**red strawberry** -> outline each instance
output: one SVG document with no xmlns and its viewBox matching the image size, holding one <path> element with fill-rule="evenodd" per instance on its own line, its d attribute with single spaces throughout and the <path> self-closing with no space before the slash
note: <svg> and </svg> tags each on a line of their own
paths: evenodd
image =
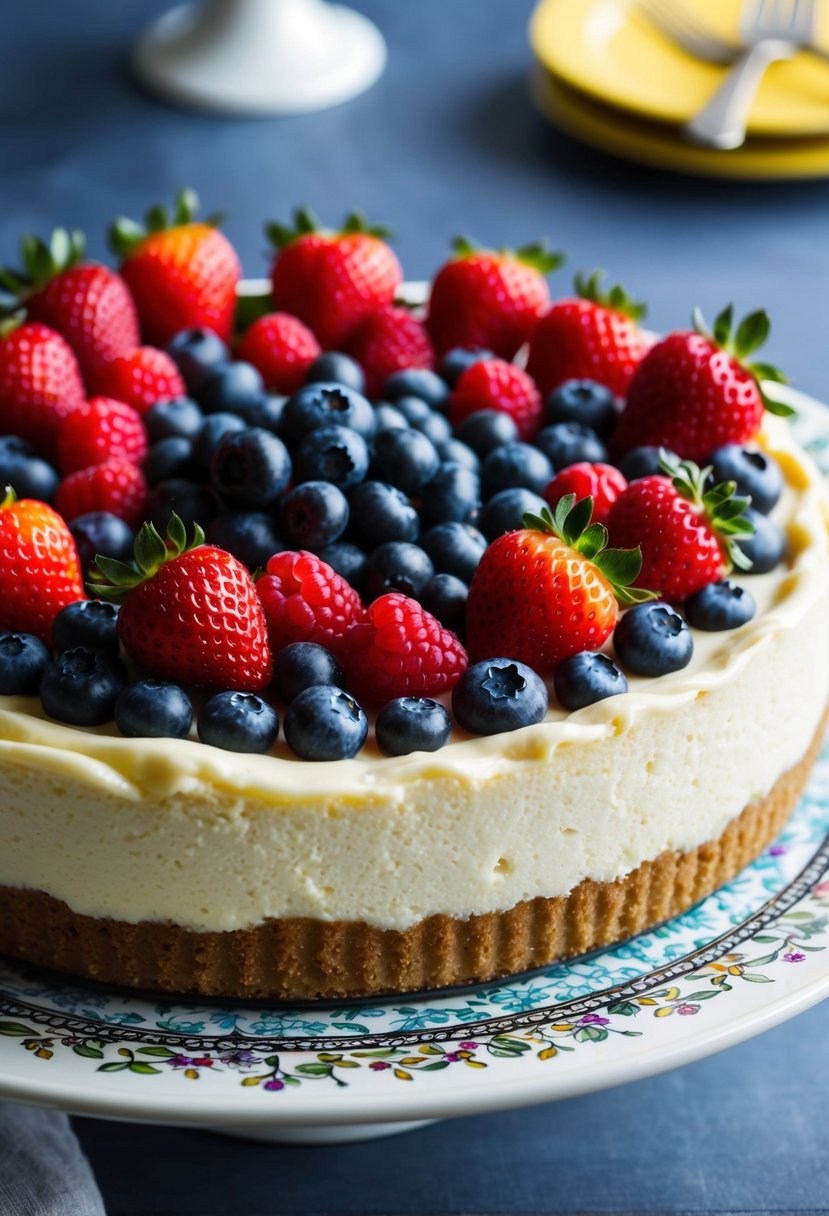
<svg viewBox="0 0 829 1216">
<path fill-rule="evenodd" d="M 445 628 L 415 600 L 399 592 L 390 592 L 376 599 L 367 610 L 367 621 L 352 628 L 342 659 L 348 673 L 350 685 L 361 698 L 373 701 L 384 701 L 403 696 L 436 696 L 451 690 L 460 678 L 468 664 L 466 651 L 455 634 Z"/>
<path fill-rule="evenodd" d="M 90 387 L 98 395 L 113 398 L 131 405 L 143 416 L 151 406 L 159 402 L 178 399 L 186 394 L 185 385 L 177 366 L 166 352 L 150 346 L 140 346 L 129 354 L 117 357 L 100 366 L 90 380 Z"/>
<path fill-rule="evenodd" d="M 85 598 L 80 565 L 74 541 L 63 519 L 50 506 L 38 501 L 25 499 L 17 501 L 13 491 L 8 486 L 0 505 L 0 580 L 4 589 L 0 601 L 0 630 L 21 631 L 35 634 L 47 644 L 51 644 L 52 625 L 58 612 L 69 603 Z"/>
<path fill-rule="evenodd" d="M 572 494 L 563 497 L 552 514 L 545 508 L 540 516 L 525 514 L 525 528 L 501 536 L 487 548 L 473 578 L 467 604 L 467 643 L 472 662 L 503 655 L 525 662 L 542 675 L 550 674 L 558 662 L 582 651 L 599 649 L 613 630 L 619 615 L 619 602 L 627 604 L 653 597 L 630 586 L 638 576 L 642 557 L 637 549 L 606 549 L 607 531 L 601 524 L 590 524 L 593 503 L 589 497 L 577 503 Z"/>
<path fill-rule="evenodd" d="M 101 362 L 133 350 L 140 342 L 137 311 L 124 280 L 111 269 L 99 263 L 84 261 L 85 236 L 77 230 L 55 229 L 48 244 L 30 234 L 21 241 L 23 272 L 0 271 L 0 282 L 16 296 L 30 320 L 44 323 L 61 334 L 73 349 L 84 377 L 93 372 Z"/>
<path fill-rule="evenodd" d="M 434 368 L 434 353 L 430 339 L 424 325 L 412 315 L 409 309 L 390 305 L 376 310 L 365 316 L 352 331 L 343 348 L 363 367 L 366 379 L 366 392 L 369 397 L 379 397 L 388 378 L 395 372 L 411 368 Z"/>
<path fill-rule="evenodd" d="M 730 305 L 716 318 L 712 335 L 707 332 L 699 312 L 694 315 L 695 330 L 670 334 L 650 349 L 632 379 L 626 404 L 613 437 L 613 448 L 621 453 L 641 445 L 664 446 L 685 459 L 702 462 L 718 447 L 727 443 L 743 444 L 754 438 L 760 428 L 765 408 L 777 414 L 791 414 L 790 409 L 766 398 L 758 380 L 782 380 L 781 372 L 767 363 L 747 362 L 749 356 L 765 342 L 771 323 L 763 310 L 748 315 L 732 334 L 733 309 Z"/>
<path fill-rule="evenodd" d="M 270 558 L 266 568 L 267 572 L 257 580 L 256 588 L 264 609 L 272 649 L 275 653 L 288 644 L 299 641 L 315 642 L 339 653 L 350 628 L 364 619 L 364 609 L 358 593 L 325 562 L 307 550 L 279 552 Z"/>
<path fill-rule="evenodd" d="M 389 233 L 381 227 L 369 227 L 361 215 L 352 212 L 339 232 L 320 229 L 315 217 L 305 208 L 295 212 L 295 229 L 273 222 L 265 230 L 278 251 L 272 270 L 273 301 L 276 307 L 296 315 L 309 325 L 324 348 L 339 348 L 359 321 L 369 313 L 392 303 L 403 276 L 398 260 L 384 239 Z"/>
<path fill-rule="evenodd" d="M 563 469 L 552 479 L 542 495 L 553 509 L 566 494 L 574 494 L 577 501 L 588 496 L 593 500 L 593 522 L 606 523 L 610 508 L 629 483 L 619 469 L 609 464 L 599 463 L 578 462 Z"/>
<path fill-rule="evenodd" d="M 58 466 L 63 475 L 114 459 L 124 459 L 140 465 L 148 451 L 148 438 L 146 429 L 139 413 L 131 406 L 111 398 L 96 397 L 77 408 L 60 423 L 57 440 Z"/>
<path fill-rule="evenodd" d="M 135 300 L 145 341 L 162 347 L 180 330 L 195 327 L 210 327 L 226 341 L 231 337 L 236 305 L 236 288 L 241 275 L 240 263 L 234 248 L 218 228 L 218 218 L 211 217 L 201 223 L 195 219 L 200 204 L 193 190 L 182 190 L 177 194 L 172 223 L 165 208 L 156 206 L 147 213 L 145 227 L 122 218 L 111 228 L 110 241 L 114 252 L 123 258 L 120 271 Z"/>
<path fill-rule="evenodd" d="M 491 359 L 475 363 L 462 373 L 450 398 L 449 415 L 453 427 L 457 427 L 466 417 L 483 410 L 493 410 L 508 414 L 517 425 L 520 440 L 528 440 L 536 434 L 541 424 L 543 408 L 542 398 L 532 378 L 522 369 L 501 359 Z"/>
<path fill-rule="evenodd" d="M 121 604 L 118 620 L 118 635 L 128 655 L 154 676 L 201 687 L 243 691 L 261 691 L 271 680 L 272 662 L 264 614 L 247 568 L 230 554 L 204 542 L 204 534 L 196 524 L 192 542 L 188 545 L 184 523 L 174 514 L 163 539 L 151 524 L 145 524 L 135 542 L 135 562 L 127 563 L 99 556 L 91 581 L 97 595 Z"/>
<path fill-rule="evenodd" d="M 635 370 L 650 345 L 650 339 L 636 324 L 645 313 L 645 305 L 634 304 L 618 284 L 606 292 L 601 291 L 599 271 L 585 279 L 577 275 L 575 282 L 578 298 L 558 300 L 539 321 L 531 337 L 528 370 L 545 396 L 565 381 L 571 379 L 590 379 L 606 385 L 615 395 L 623 398 Z"/>
<path fill-rule="evenodd" d="M 59 484 L 55 497 L 55 507 L 67 522 L 90 512 L 107 511 L 124 520 L 134 530 L 146 516 L 148 491 L 146 482 L 140 469 L 128 460 L 114 459 L 107 462 L 73 472 Z"/>
<path fill-rule="evenodd" d="M 562 256 L 549 251 L 545 243 L 540 242 L 517 249 L 492 251 L 480 249 L 463 237 L 452 242 L 456 255 L 441 267 L 432 283 L 428 314 L 428 326 L 437 351 L 441 355 L 451 348 L 488 349 L 504 359 L 511 360 L 522 345 L 529 341 L 537 320 L 548 309 L 550 298 L 545 276 L 562 264 Z"/>
<path fill-rule="evenodd" d="M 701 470 L 690 461 L 676 463 L 663 459 L 666 475 L 651 475 L 632 482 L 611 508 L 607 527 L 615 545 L 640 544 L 642 553 L 641 571 L 635 582 L 652 588 L 669 601 L 681 601 L 709 584 L 719 580 L 735 566 L 744 569 L 751 566 L 737 544 L 739 536 L 753 533 L 754 527 L 742 514 L 751 500 L 735 497 L 735 483 L 724 483 L 705 490 L 709 469 Z"/>
<path fill-rule="evenodd" d="M 55 331 L 42 324 L 32 322 L 10 329 L 0 341 L 0 432 L 19 436 L 32 442 L 38 451 L 49 458 L 53 456 L 56 435 L 60 421 L 85 399 L 85 391 L 76 358 L 66 341 Z"/>
<path fill-rule="evenodd" d="M 302 387 L 308 367 L 322 351 L 315 336 L 303 322 L 290 314 L 276 312 L 259 317 L 246 332 L 236 347 L 236 357 L 253 365 L 259 370 L 268 389 L 288 396 Z"/>
</svg>

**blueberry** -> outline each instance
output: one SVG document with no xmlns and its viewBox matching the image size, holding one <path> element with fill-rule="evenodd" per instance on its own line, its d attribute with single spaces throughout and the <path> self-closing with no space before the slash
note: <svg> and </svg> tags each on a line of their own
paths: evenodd
<svg viewBox="0 0 829 1216">
<path fill-rule="evenodd" d="M 298 483 L 311 480 L 327 481 L 344 489 L 351 489 L 365 479 L 368 470 L 369 460 L 368 450 L 364 439 L 352 429 L 333 424 L 307 434 L 296 451 L 294 461 L 295 479 Z"/>
<path fill-rule="evenodd" d="M 496 357 L 494 353 L 486 349 L 478 349 L 472 350 L 458 347 L 448 351 L 441 360 L 439 368 L 440 376 L 453 388 L 463 372 L 476 363 Z"/>
<path fill-rule="evenodd" d="M 265 383 L 261 374 L 253 365 L 240 361 L 220 365 L 206 373 L 199 387 L 198 398 L 206 414 L 229 413 L 240 413 L 262 401 L 266 395 Z"/>
<path fill-rule="evenodd" d="M 420 543 L 432 560 L 437 572 L 453 575 L 469 585 L 487 545 L 486 538 L 472 525 L 456 521 L 450 521 L 433 526 L 421 536 Z"/>
<path fill-rule="evenodd" d="M 397 371 L 390 376 L 384 386 L 383 395 L 388 401 L 396 402 L 400 397 L 411 396 L 419 398 L 434 410 L 441 410 L 445 408 L 449 395 L 449 386 L 443 378 L 431 370 L 422 368 Z"/>
<path fill-rule="evenodd" d="M 412 421 L 411 426 L 426 436 L 437 446 L 449 442 L 452 438 L 452 428 L 447 418 L 443 415 L 432 410 L 426 417 Z"/>
<path fill-rule="evenodd" d="M 368 597 L 371 601 L 391 590 L 399 591 L 415 599 L 419 599 L 421 590 L 434 573 L 434 568 L 430 558 L 419 546 L 411 543 L 393 541 L 380 544 L 369 556 L 366 571 L 366 588 Z"/>
<path fill-rule="evenodd" d="M 366 440 L 372 437 L 375 425 L 374 411 L 368 400 L 357 391 L 344 385 L 333 383 L 315 383 L 304 386 L 285 401 L 282 415 L 281 432 L 289 446 L 298 442 L 308 433 L 326 425 L 335 424 L 348 427 L 356 431 Z"/>
<path fill-rule="evenodd" d="M 134 535 L 129 526 L 119 517 L 109 512 L 90 512 L 77 517 L 69 522 L 68 526 L 76 545 L 81 563 L 85 571 L 90 566 L 97 554 L 123 561 L 129 560 L 133 554 Z"/>
<path fill-rule="evenodd" d="M 53 623 L 53 641 L 55 649 L 60 652 L 79 646 L 101 651 L 116 658 L 120 649 L 117 627 L 119 610 L 117 605 L 101 600 L 79 600 L 65 606 L 57 615 Z"/>
<path fill-rule="evenodd" d="M 603 653 L 585 651 L 577 654 L 559 663 L 555 670 L 554 685 L 556 696 L 565 709 L 573 711 L 592 704 L 602 699 L 627 692 L 628 688 L 627 679 L 613 660 Z"/>
<path fill-rule="evenodd" d="M 194 439 L 199 432 L 204 420 L 204 415 L 196 402 L 189 398 L 184 397 L 155 404 L 149 408 L 143 417 L 150 442 L 154 444 L 161 440 L 172 437 Z"/>
<path fill-rule="evenodd" d="M 476 518 L 481 504 L 481 485 L 479 475 L 468 468 L 451 462 L 440 465 L 436 474 L 421 492 L 421 520 L 426 527 L 445 522 L 468 522 Z"/>
<path fill-rule="evenodd" d="M 441 624 L 461 637 L 465 631 L 466 607 L 469 588 L 467 584 L 455 576 L 447 573 L 440 573 L 432 576 L 423 586 L 418 597 L 423 607 L 439 620 Z"/>
<path fill-rule="evenodd" d="M 16 632 L 0 632 L 0 695 L 32 695 L 37 693 L 42 677 L 51 657 L 45 644 L 34 635 Z"/>
<path fill-rule="evenodd" d="M 487 499 L 504 490 L 521 487 L 541 494 L 555 475 L 553 466 L 545 454 L 536 448 L 522 442 L 511 442 L 490 452 L 484 460 L 481 469 L 481 481 L 484 495 Z"/>
<path fill-rule="evenodd" d="M 440 459 L 432 442 L 418 430 L 397 428 L 383 431 L 375 437 L 372 464 L 372 476 L 395 486 L 408 495 L 416 494 L 433 478 L 440 465 Z"/>
<path fill-rule="evenodd" d="M 752 619 L 756 611 L 755 601 L 750 592 L 727 579 L 717 583 L 710 584 L 688 598 L 684 604 L 684 613 L 689 625 L 695 628 L 706 631 L 718 631 L 735 629 Z"/>
<path fill-rule="evenodd" d="M 27 441 L 14 435 L 0 436 L 0 487 L 11 485 L 19 498 L 30 498 L 51 503 L 59 481 L 59 475 L 55 468 L 35 454 L 33 446 Z"/>
<path fill-rule="evenodd" d="M 198 523 L 205 529 L 220 510 L 221 505 L 216 495 L 210 488 L 185 479 L 171 479 L 160 483 L 151 490 L 148 502 L 148 518 L 164 536 L 172 514 L 176 513 L 184 522 L 189 534 L 194 523 Z"/>
<path fill-rule="evenodd" d="M 361 394 L 365 392 L 365 378 L 362 368 L 355 360 L 340 352 L 328 351 L 319 355 L 308 368 L 305 379 L 306 384 L 325 382 L 342 385 L 352 389 Z"/>
<path fill-rule="evenodd" d="M 644 445 L 630 450 L 618 463 L 618 467 L 629 483 L 650 475 L 661 474 L 660 461 L 660 452 L 666 450 L 652 445 Z"/>
<path fill-rule="evenodd" d="M 749 569 L 741 571 L 742 575 L 764 574 L 774 569 L 782 560 L 785 549 L 785 538 L 780 528 L 767 517 L 749 506 L 744 513 L 744 518 L 754 526 L 755 530 L 753 534 L 741 535 L 735 538 L 743 554 L 753 563 Z"/>
<path fill-rule="evenodd" d="M 560 384 L 549 396 L 545 404 L 545 422 L 552 424 L 563 422 L 574 422 L 592 430 L 602 439 L 607 439 L 615 426 L 617 415 L 614 396 L 610 389 L 600 383 L 585 379 L 571 379 Z"/>
<path fill-rule="evenodd" d="M 279 698 L 290 703 L 305 689 L 315 686 L 342 686 L 343 674 L 339 664 L 331 653 L 321 645 L 305 642 L 296 642 L 283 648 L 274 656 L 273 677 L 273 688 Z"/>
<path fill-rule="evenodd" d="M 316 554 L 347 581 L 356 590 L 361 591 L 364 585 L 367 562 L 367 554 L 356 545 L 346 541 L 338 541 L 328 545 L 320 547 L 315 550 Z"/>
<path fill-rule="evenodd" d="M 475 451 L 467 444 L 457 438 L 450 438 L 445 441 L 438 443 L 436 447 L 442 463 L 452 463 L 457 464 L 474 472 L 480 473 L 481 462 Z"/>
<path fill-rule="evenodd" d="M 513 730 L 540 722 L 548 710 L 548 694 L 544 682 L 536 672 L 521 662 L 507 658 L 495 658 L 474 664 L 465 671 L 452 693 L 452 706 L 458 723 L 472 734 L 489 735 Z"/>
<path fill-rule="evenodd" d="M 430 418 L 433 412 L 430 406 L 424 401 L 418 397 L 412 396 L 401 396 L 395 403 L 396 407 L 410 425 L 421 423 Z"/>
<path fill-rule="evenodd" d="M 450 739 L 452 727 L 450 716 L 441 704 L 428 698 L 414 697 L 401 697 L 388 702 L 376 717 L 375 735 L 378 746 L 386 755 L 396 756 L 407 755 L 417 751 L 434 752 L 443 747 Z"/>
<path fill-rule="evenodd" d="M 112 720 L 117 697 L 127 683 L 126 670 L 120 662 L 98 651 L 80 645 L 61 653 L 45 670 L 40 687 L 41 703 L 46 714 L 60 721 L 79 726 L 98 725 Z"/>
<path fill-rule="evenodd" d="M 192 444 L 189 439 L 177 436 L 169 436 L 154 443 L 143 462 L 142 467 L 147 482 L 151 486 L 168 479 L 178 477 L 187 477 L 193 473 L 194 467 Z"/>
<path fill-rule="evenodd" d="M 374 407 L 375 423 L 375 436 L 383 431 L 391 429 L 406 429 L 409 425 L 408 421 L 404 416 L 395 406 L 385 402 L 381 402 Z"/>
<path fill-rule="evenodd" d="M 148 678 L 128 686 L 120 693 L 115 705 L 115 721 L 118 729 L 125 737 L 186 738 L 192 725 L 193 709 L 189 696 L 178 685 Z"/>
<path fill-rule="evenodd" d="M 595 463 L 608 461 L 608 450 L 597 434 L 589 428 L 573 422 L 561 422 L 545 427 L 539 432 L 534 441 L 537 447 L 546 454 L 556 472 L 579 462 Z"/>
<path fill-rule="evenodd" d="M 654 677 L 682 669 L 689 664 L 693 651 L 693 639 L 686 622 L 676 610 L 665 602 L 653 601 L 634 606 L 624 613 L 616 627 L 613 640 L 616 652 L 622 664 L 635 674 Z"/>
<path fill-rule="evenodd" d="M 232 505 L 250 508 L 272 505 L 289 485 L 292 473 L 291 458 L 282 440 L 267 430 L 260 428 L 247 428 L 239 432 L 224 435 L 214 453 L 210 470 L 212 484 L 219 494 Z"/>
<path fill-rule="evenodd" d="M 715 483 L 735 481 L 738 494 L 750 497 L 752 509 L 766 516 L 779 501 L 783 490 L 783 478 L 778 464 L 769 456 L 763 452 L 731 443 L 722 446 L 714 451 L 709 461 Z"/>
<path fill-rule="evenodd" d="M 280 511 L 280 528 L 291 548 L 315 549 L 335 541 L 343 534 L 349 519 L 349 504 L 342 491 L 330 483 L 321 481 L 308 481 L 290 490 L 282 500 Z"/>
<path fill-rule="evenodd" d="M 349 694 L 334 686 L 314 686 L 300 693 L 291 703 L 285 715 L 284 728 L 285 738 L 293 752 L 303 759 L 320 761 L 350 759 L 360 751 L 367 737 L 368 725 L 364 712 L 359 705 Z"/>
<path fill-rule="evenodd" d="M 251 405 L 241 408 L 238 412 L 248 426 L 261 428 L 278 435 L 281 429 L 283 412 L 287 397 L 274 394 L 269 394 Z"/>
<path fill-rule="evenodd" d="M 193 458 L 196 464 L 205 470 L 209 469 L 215 452 L 224 437 L 229 434 L 240 432 L 246 428 L 245 421 L 237 415 L 228 413 L 213 414 L 204 420 L 200 429 L 193 441 Z"/>
<path fill-rule="evenodd" d="M 504 445 L 518 441 L 518 428 L 511 416 L 501 411 L 491 410 L 481 410 L 464 419 L 455 430 L 455 437 L 465 443 L 482 459 L 496 449 Z"/>
<path fill-rule="evenodd" d="M 198 716 L 197 731 L 201 742 L 222 749 L 241 753 L 262 754 L 268 752 L 277 738 L 279 726 L 278 716 L 275 710 L 258 696 L 250 692 L 226 691 L 214 695 L 203 706 Z"/>
<path fill-rule="evenodd" d="M 190 392 L 198 389 L 209 372 L 230 361 L 230 351 L 222 339 L 211 329 L 204 327 L 184 329 L 175 334 L 168 344 L 167 351 L 176 363 Z"/>
<path fill-rule="evenodd" d="M 523 516 L 528 511 L 538 514 L 548 505 L 539 495 L 528 489 L 519 487 L 500 491 L 485 503 L 476 522 L 484 536 L 491 542 L 506 532 L 519 529 L 523 526 Z"/>
<path fill-rule="evenodd" d="M 350 528 L 354 541 L 364 549 L 369 549 L 388 541 L 416 541 L 420 531 L 420 520 L 417 512 L 408 497 L 395 487 L 379 481 L 371 480 L 363 483 L 352 491 L 349 498 L 350 510 Z"/>
<path fill-rule="evenodd" d="M 205 529 L 208 542 L 232 554 L 252 572 L 261 567 L 265 567 L 270 557 L 286 548 L 272 517 L 264 513 L 252 511 L 223 513 L 211 521 Z"/>
</svg>

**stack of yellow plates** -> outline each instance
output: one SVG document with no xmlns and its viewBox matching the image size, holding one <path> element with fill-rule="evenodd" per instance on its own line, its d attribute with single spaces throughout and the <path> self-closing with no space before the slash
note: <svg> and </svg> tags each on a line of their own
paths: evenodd
<svg viewBox="0 0 829 1216">
<path fill-rule="evenodd" d="M 727 68 L 706 63 L 689 55 L 648 19 L 638 0 L 541 0 L 531 20 L 530 36 L 536 60 L 533 82 L 534 97 L 540 110 L 561 129 L 585 143 L 627 159 L 675 171 L 721 177 L 767 179 L 829 176 L 829 62 L 805 51 L 769 68 L 751 111 L 747 141 L 738 149 L 724 152 L 698 147 L 682 140 L 681 126 L 702 108 L 723 79 Z M 742 0 L 669 0 L 676 5 L 685 4 L 699 22 L 735 43 Z"/>
</svg>

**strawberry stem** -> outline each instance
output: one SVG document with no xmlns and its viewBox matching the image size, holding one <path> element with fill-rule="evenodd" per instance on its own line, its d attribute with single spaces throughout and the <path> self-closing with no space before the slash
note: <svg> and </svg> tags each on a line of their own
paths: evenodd
<svg viewBox="0 0 829 1216">
<path fill-rule="evenodd" d="M 574 286 L 578 296 L 623 315 L 636 322 L 642 319 L 647 311 L 647 304 L 635 301 L 619 283 L 607 288 L 602 287 L 602 279 L 606 276 L 604 271 L 596 269 L 588 275 L 577 273 L 574 278 Z"/>
<path fill-rule="evenodd" d="M 547 240 L 538 240 L 516 248 L 502 247 L 496 250 L 488 250 L 472 239 L 464 236 L 454 237 L 451 246 L 457 258 L 469 257 L 477 253 L 495 254 L 503 258 L 513 260 L 536 269 L 545 276 L 559 268 L 566 259 L 562 253 L 551 250 Z"/>
<path fill-rule="evenodd" d="M 171 217 L 167 207 L 159 204 L 150 207 L 146 213 L 143 225 L 127 217 L 120 217 L 109 228 L 109 246 L 114 253 L 123 258 L 134 252 L 147 237 L 173 227 L 183 226 L 197 220 L 200 204 L 198 194 L 192 188 L 183 188 L 176 193 Z M 204 222 L 217 228 L 225 217 L 216 213 L 205 218 Z"/>
<path fill-rule="evenodd" d="M 203 545 L 205 541 L 205 534 L 198 524 L 194 522 L 192 539 L 188 544 L 185 524 L 175 512 L 171 518 L 163 538 L 152 523 L 145 523 L 140 530 L 134 544 L 134 559 L 129 563 L 97 554 L 88 582 L 89 589 L 95 596 L 117 603 L 123 602 L 134 588 L 153 577 L 164 564 Z"/>
<path fill-rule="evenodd" d="M 355 210 L 347 214 L 342 227 L 338 230 L 324 228 L 314 213 L 306 205 L 295 209 L 293 226 L 273 221 L 265 224 L 265 231 L 268 241 L 278 250 L 283 249 L 303 236 L 317 233 L 331 237 L 359 234 L 369 235 L 385 240 L 390 239 L 394 234 L 390 228 L 384 225 L 371 225 L 363 213 Z"/>
<path fill-rule="evenodd" d="M 709 485 L 712 470 L 711 466 L 701 468 L 690 460 L 679 461 L 664 449 L 660 449 L 660 470 L 669 477 L 679 494 L 697 507 L 721 542 L 725 550 L 729 566 L 744 570 L 751 568 L 752 563 L 739 546 L 737 537 L 754 534 L 756 528 L 745 516 L 745 512 L 751 503 L 751 498 L 736 495 L 736 482 L 732 481 Z"/>
<path fill-rule="evenodd" d="M 771 363 L 749 359 L 768 339 L 771 327 L 769 315 L 764 309 L 756 310 L 742 318 L 734 331 L 734 307 L 730 303 L 715 318 L 713 326 L 709 331 L 700 309 L 695 307 L 692 314 L 692 324 L 695 331 L 705 337 L 730 356 L 754 378 L 765 409 L 776 416 L 791 416 L 795 412 L 792 408 L 768 395 L 763 382 L 787 383 L 788 379 L 782 371 Z"/>
</svg>

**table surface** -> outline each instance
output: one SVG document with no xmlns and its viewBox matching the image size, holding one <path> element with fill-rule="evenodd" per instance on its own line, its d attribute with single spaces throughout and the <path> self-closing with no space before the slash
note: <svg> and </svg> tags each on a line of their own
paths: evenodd
<svg viewBox="0 0 829 1216">
<path fill-rule="evenodd" d="M 393 224 L 408 277 L 427 277 L 445 256 L 449 239 L 460 231 L 492 244 L 522 243 L 544 234 L 568 254 L 568 268 L 552 281 L 559 294 L 567 292 L 572 270 L 601 266 L 651 302 L 650 323 L 658 329 L 685 325 L 695 302 L 710 316 L 730 300 L 742 311 L 764 304 L 775 324 L 768 352 L 807 393 L 829 397 L 825 361 L 829 282 L 829 183 L 730 184 L 661 175 L 589 152 L 547 128 L 533 113 L 526 90 L 528 0 L 366 1 L 356 4 L 378 22 L 389 40 L 390 68 L 375 89 L 340 109 L 288 120 L 223 121 L 167 108 L 134 90 L 123 68 L 123 51 L 144 23 L 166 6 L 158 0 L 42 2 L 0 6 L 1 261 L 14 263 L 20 234 L 66 223 L 88 229 L 92 253 L 103 253 L 105 225 L 116 214 L 137 215 L 184 183 L 198 188 L 208 209 L 222 208 L 248 275 L 262 274 L 267 262 L 262 220 L 286 217 L 298 202 L 308 203 L 333 224 L 352 206 Z M 270 1148 L 196 1133 L 78 1119 L 77 1127 L 113 1216 L 366 1212 L 812 1212 L 829 1210 L 829 1159 L 827 1155 L 829 1028 L 823 1007 L 753 1042 L 673 1074 L 558 1105 L 443 1124 L 377 1143 L 324 1149 Z"/>
</svg>

